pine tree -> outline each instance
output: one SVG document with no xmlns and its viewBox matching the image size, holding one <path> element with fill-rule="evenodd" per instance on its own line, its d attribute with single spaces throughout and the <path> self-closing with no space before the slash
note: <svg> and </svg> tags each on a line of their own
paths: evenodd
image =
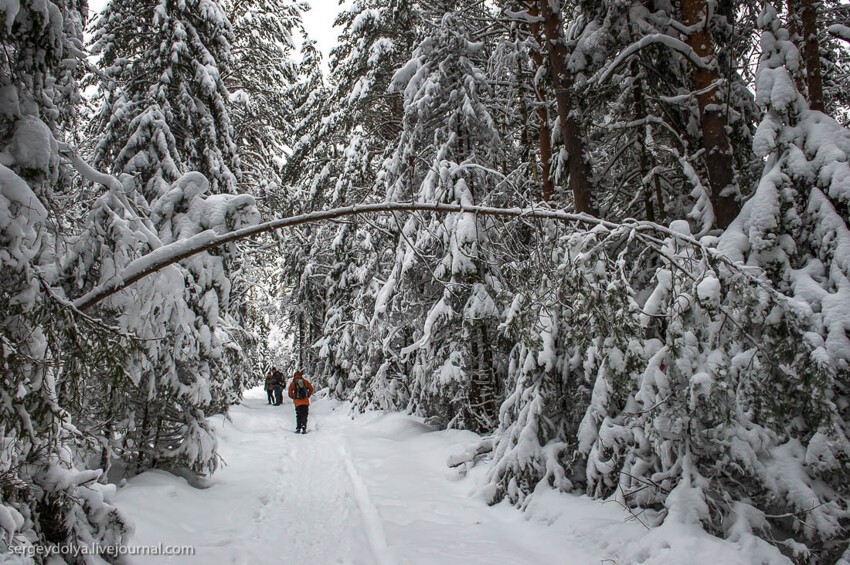
<svg viewBox="0 0 850 565">
<path fill-rule="evenodd" d="M 223 411 L 240 396 L 244 381 L 230 377 L 244 370 L 242 355 L 232 360 L 224 352 L 241 349 L 237 326 L 227 318 L 231 282 L 222 256 L 205 252 L 167 268 L 97 305 L 94 310 L 101 318 L 112 320 L 121 330 L 143 340 L 142 350 L 128 360 L 117 381 L 104 381 L 103 388 L 110 392 L 109 418 L 101 417 L 115 428 L 111 448 L 130 474 L 155 465 L 170 468 L 186 467 L 203 474 L 216 467 L 215 440 L 205 420 L 205 414 Z M 206 195 L 210 184 L 198 172 L 182 176 L 151 208 L 150 220 L 138 214 L 123 193 L 132 193 L 132 178 L 123 187 L 116 181 L 97 202 L 64 267 L 74 295 L 88 293 L 130 267 L 133 261 L 165 246 L 210 230 L 221 232 L 232 230 L 259 220 L 252 196 Z M 130 378 L 131 386 L 122 385 L 121 379 Z"/>
<path fill-rule="evenodd" d="M 257 115 L 251 118 L 249 106 L 236 104 L 239 130 L 267 117 L 273 97 L 263 98 L 246 67 L 259 61 L 275 80 L 286 72 L 272 36 L 289 32 L 288 25 L 299 25 L 297 6 L 288 6 L 280 17 L 242 5 L 234 13 L 241 27 L 256 16 L 263 32 L 238 44 L 237 68 L 233 66 L 231 25 L 220 3 L 203 1 L 180 4 L 145 2 L 109 4 L 95 24 L 94 52 L 100 55 L 107 82 L 101 86 L 102 106 L 95 126 L 105 131 L 95 150 L 95 160 L 123 178 L 123 189 L 112 184 L 86 221 L 86 230 L 66 268 L 80 290 L 89 292 L 145 254 L 208 230 L 230 230 L 259 220 L 253 197 L 222 195 L 236 191 L 240 172 L 227 79 L 244 90 L 235 100 L 256 103 Z M 99 313 L 126 331 L 148 340 L 142 354 L 127 368 L 136 389 L 136 398 L 122 397 L 118 412 L 133 415 L 122 420 L 116 451 L 133 472 L 152 466 L 187 467 L 202 474 L 216 467 L 215 442 L 204 418 L 206 414 L 226 411 L 252 380 L 254 356 L 260 352 L 260 337 L 244 329 L 258 313 L 230 296 L 234 284 L 242 297 L 248 283 L 243 279 L 248 267 L 237 246 L 231 244 L 222 250 L 196 255 L 96 307 Z M 253 176 L 273 161 L 273 155 L 259 157 L 256 145 L 245 145 Z M 259 145 L 280 148 L 274 123 L 253 138 Z M 135 316 L 141 308 L 148 316 Z"/>
<path fill-rule="evenodd" d="M 383 195 L 375 187 L 382 161 L 392 150 L 398 135 L 402 109 L 400 93 L 387 93 L 394 70 L 409 58 L 418 29 L 416 4 L 405 0 L 360 0 L 342 12 L 336 22 L 342 29 L 339 46 L 332 52 L 330 65 L 334 78 L 332 84 L 326 85 L 321 73 L 319 54 L 310 42 L 305 45 L 300 81 L 289 93 L 293 99 L 295 144 L 284 169 L 284 181 L 294 185 L 292 192 L 279 205 L 282 212 L 313 210 L 329 206 L 380 200 Z M 349 274 L 359 280 L 370 267 L 381 263 L 380 249 L 387 247 L 376 242 L 386 240 L 387 222 L 378 220 L 378 230 L 359 225 L 352 228 L 311 228 L 293 234 L 283 248 L 300 250 L 287 255 L 283 274 L 287 285 L 294 287 L 288 298 L 291 331 L 295 335 L 297 364 L 333 383 L 344 397 L 350 393 L 355 380 L 342 374 L 341 369 L 357 372 L 366 370 L 370 377 L 387 366 L 373 353 L 361 352 L 345 360 L 339 357 L 328 357 L 330 346 L 313 350 L 327 323 L 329 329 L 371 318 L 368 305 L 376 299 L 373 278 L 384 281 L 386 272 L 371 272 L 358 288 L 350 287 L 339 293 L 339 282 L 332 279 L 349 260 L 363 265 L 363 272 Z M 350 304 L 362 304 L 364 308 L 355 314 Z M 365 250 L 371 243 L 377 247 L 371 254 Z M 351 312 L 351 316 L 340 317 L 340 311 Z M 373 362 L 364 361 L 361 355 L 367 355 Z M 352 339 L 359 343 L 364 336 Z"/>
<path fill-rule="evenodd" d="M 755 138 L 755 151 L 766 159 L 764 173 L 754 195 L 720 242 L 720 248 L 733 258 L 763 268 L 776 287 L 796 299 L 811 319 L 805 344 L 814 351 L 808 366 L 797 370 L 795 388 L 801 392 L 794 410 L 801 418 L 785 422 L 782 451 L 797 464 L 807 468 L 800 478 L 809 489 L 815 483 L 828 487 L 818 492 L 819 507 L 804 517 L 806 537 L 824 542 L 824 555 L 837 555 L 834 540 L 841 522 L 835 506 L 842 496 L 847 470 L 847 338 L 842 311 L 848 272 L 841 259 L 843 242 L 847 241 L 848 194 L 844 187 L 847 171 L 845 155 L 850 148 L 847 131 L 826 115 L 811 109 L 791 78 L 798 69 L 799 53 L 771 6 L 760 15 L 762 52 L 757 75 L 757 101 L 765 113 Z M 788 347 L 783 326 L 775 325 L 777 347 Z M 801 502 L 788 492 L 788 504 L 801 513 Z"/>
<path fill-rule="evenodd" d="M 595 178 L 589 157 L 584 128 L 583 109 L 578 102 L 574 69 L 570 64 L 570 55 L 565 34 L 563 15 L 565 2 L 559 1 L 537 0 L 537 12 L 542 20 L 541 25 L 554 95 L 557 104 L 559 131 L 566 154 L 566 165 L 570 189 L 573 195 L 574 207 L 577 212 L 595 215 L 598 211 L 594 186 Z"/>
<path fill-rule="evenodd" d="M 613 220 L 636 217 L 657 221 L 690 217 L 699 223 L 702 233 L 732 220 L 738 196 L 721 197 L 711 191 L 712 182 L 727 183 L 734 177 L 730 194 L 747 188 L 757 177 L 757 164 L 751 150 L 752 136 L 758 113 L 740 69 L 752 50 L 753 8 L 747 5 L 736 11 L 727 3 L 720 3 L 707 20 L 711 33 L 685 34 L 683 30 L 696 30 L 672 19 L 670 11 L 654 4 L 605 3 L 594 6 L 578 6 L 577 29 L 570 65 L 583 84 L 582 93 L 591 100 L 588 137 L 592 140 L 590 152 L 604 163 L 598 191 L 602 216 Z M 726 123 L 716 140 L 706 141 L 702 119 L 712 122 L 719 118 Z M 718 149 L 721 145 L 732 148 L 728 159 L 705 159 L 705 142 Z M 697 57 L 688 41 L 706 45 L 708 50 Z M 723 108 L 722 117 L 702 109 L 716 106 Z M 701 7 L 688 5 L 691 20 Z M 708 104 L 712 97 L 719 99 L 719 105 Z M 729 207 L 719 224 L 718 214 Z M 723 87 L 707 89 L 706 83 Z M 694 86 L 697 74 L 701 86 Z"/>
<path fill-rule="evenodd" d="M 418 38 L 420 10 L 418 4 L 409 0 L 356 0 L 349 9 L 342 11 L 336 23 L 342 30 L 338 45 L 332 52 L 330 65 L 335 81 L 334 98 L 339 104 L 347 107 L 347 113 L 339 115 L 337 119 L 361 126 L 373 137 L 393 143 L 399 132 L 402 110 L 400 94 L 386 91 L 394 72 L 407 60 Z"/>
</svg>

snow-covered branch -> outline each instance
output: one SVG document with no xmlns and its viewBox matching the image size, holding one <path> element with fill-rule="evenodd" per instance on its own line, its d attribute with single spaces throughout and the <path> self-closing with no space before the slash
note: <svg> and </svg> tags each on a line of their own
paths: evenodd
<svg viewBox="0 0 850 565">
<path fill-rule="evenodd" d="M 700 68 L 707 68 L 706 62 L 688 45 L 684 42 L 668 35 L 658 33 L 658 34 L 649 35 L 630 45 L 626 48 L 609 64 L 605 67 L 591 81 L 600 83 L 605 81 L 613 71 L 629 57 L 638 51 L 650 45 L 657 44 L 661 44 L 684 55 L 691 63 Z"/>
<path fill-rule="evenodd" d="M 840 24 L 834 24 L 828 27 L 828 32 L 833 36 L 848 42 L 850 42 L 850 27 Z"/>
<path fill-rule="evenodd" d="M 104 284 L 98 286 L 73 302 L 81 310 L 85 310 L 142 279 L 170 265 L 207 250 L 239 240 L 265 233 L 306 224 L 337 219 L 350 216 L 379 213 L 402 212 L 466 213 L 497 217 L 546 219 L 564 222 L 571 222 L 603 227 L 612 230 L 625 227 L 638 231 L 653 231 L 699 247 L 704 247 L 694 238 L 653 222 L 633 221 L 623 224 L 602 220 L 586 214 L 579 214 L 545 208 L 504 208 L 469 205 L 424 203 L 384 202 L 386 203 L 363 204 L 311 212 L 287 218 L 283 218 L 217 235 L 213 230 L 207 230 L 189 238 L 166 245 L 128 264 L 122 273 Z"/>
<path fill-rule="evenodd" d="M 76 150 L 64 142 L 58 141 L 58 147 L 61 154 L 68 158 L 72 165 L 85 179 L 97 184 L 101 184 L 118 193 L 123 193 L 123 188 L 119 180 L 114 176 L 100 172 L 95 169 L 79 156 Z"/>
<path fill-rule="evenodd" d="M 313 212 L 287 218 L 277 219 L 253 226 L 218 235 L 210 229 L 189 238 L 164 246 L 130 263 L 122 273 L 107 283 L 98 286 L 74 302 L 77 308 L 85 310 L 147 276 L 165 267 L 202 252 L 222 245 L 264 233 L 311 223 L 336 219 L 349 216 L 374 213 L 402 212 L 471 213 L 491 216 L 536 218 L 570 222 L 587 223 L 613 228 L 620 225 L 583 214 L 578 214 L 549 209 L 505 208 L 443 204 L 389 202 L 357 205 Z"/>
</svg>

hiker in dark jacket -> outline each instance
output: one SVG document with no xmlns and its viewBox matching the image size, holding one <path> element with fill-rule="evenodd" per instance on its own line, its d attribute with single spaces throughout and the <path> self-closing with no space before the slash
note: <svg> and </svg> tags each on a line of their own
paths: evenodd
<svg viewBox="0 0 850 565">
<path fill-rule="evenodd" d="M 285 384 L 285 379 L 282 373 L 275 367 L 272 370 L 272 382 L 274 394 L 274 405 L 278 406 L 282 404 L 282 394 L 283 388 Z"/>
<path fill-rule="evenodd" d="M 296 414 L 296 433 L 306 434 L 308 414 L 309 412 L 310 397 L 313 393 L 314 389 L 311 383 L 304 377 L 300 371 L 296 371 L 293 380 L 290 384 L 288 390 L 288 395 L 294 402 Z"/>
<path fill-rule="evenodd" d="M 265 377 L 265 383 L 264 388 L 267 393 L 268 404 L 272 404 L 275 402 L 274 395 L 273 372 L 272 370 L 269 370 Z"/>
</svg>

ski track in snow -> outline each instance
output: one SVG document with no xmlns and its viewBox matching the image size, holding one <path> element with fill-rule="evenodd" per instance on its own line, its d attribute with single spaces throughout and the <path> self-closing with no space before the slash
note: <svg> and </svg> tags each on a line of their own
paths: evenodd
<svg viewBox="0 0 850 565">
<path fill-rule="evenodd" d="M 190 488 L 183 479 L 158 470 L 133 478 L 118 494 L 118 507 L 130 516 L 137 529 L 130 545 L 190 545 L 195 547 L 195 556 L 132 556 L 129 563 L 156 564 L 430 565 L 457 564 L 598 564 L 612 554 L 579 535 L 565 539 L 563 530 L 547 532 L 545 525 L 508 506 L 489 507 L 475 494 L 476 480 L 454 480 L 454 472 L 446 466 L 446 457 L 471 445 L 478 437 L 468 432 L 436 432 L 406 415 L 371 413 L 352 420 L 347 416 L 347 406 L 323 398 L 312 403 L 307 435 L 294 434 L 295 414 L 290 402 L 278 407 L 267 405 L 263 390 L 250 390 L 242 404 L 231 409 L 232 420 L 212 418 L 220 439 L 220 452 L 226 464 L 213 476 L 209 489 Z"/>
<path fill-rule="evenodd" d="M 344 461 L 346 469 L 354 489 L 354 494 L 361 512 L 365 521 L 366 532 L 377 563 L 381 565 L 392 565 L 394 561 L 389 551 L 385 535 L 379 513 L 369 497 L 368 490 L 359 474 L 355 468 L 348 450 L 343 447 L 340 451 Z"/>
</svg>

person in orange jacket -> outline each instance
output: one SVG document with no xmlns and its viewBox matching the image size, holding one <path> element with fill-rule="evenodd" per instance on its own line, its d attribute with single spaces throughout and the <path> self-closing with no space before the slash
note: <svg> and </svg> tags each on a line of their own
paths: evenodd
<svg viewBox="0 0 850 565">
<path fill-rule="evenodd" d="M 288 395 L 294 402 L 296 414 L 296 433 L 306 434 L 307 422 L 310 402 L 309 399 L 313 393 L 314 389 L 311 383 L 304 377 L 300 371 L 296 371 L 288 389 Z"/>
</svg>

